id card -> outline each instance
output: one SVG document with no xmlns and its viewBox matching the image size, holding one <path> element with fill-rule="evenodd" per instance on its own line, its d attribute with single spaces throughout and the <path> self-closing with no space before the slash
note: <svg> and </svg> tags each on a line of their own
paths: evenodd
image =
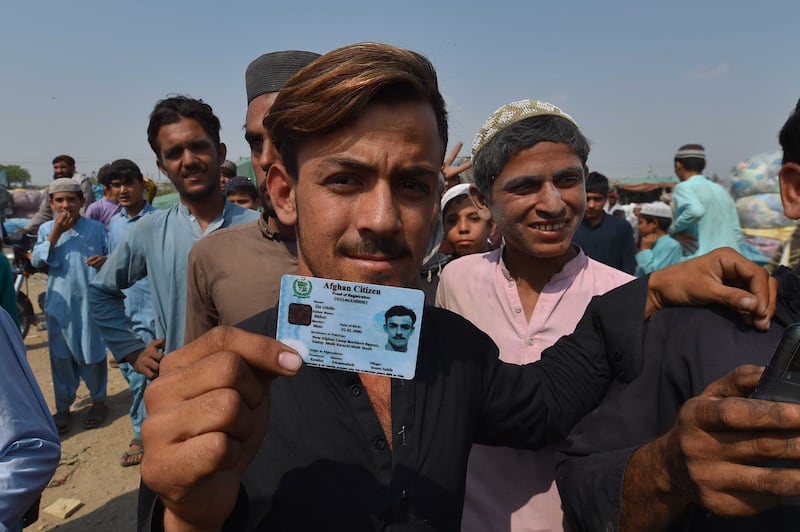
<svg viewBox="0 0 800 532">
<path fill-rule="evenodd" d="M 415 373 L 425 294 L 419 290 L 292 275 L 283 275 L 281 285 L 276 339 L 297 350 L 306 364 L 319 367 L 380 375 L 409 380 L 414 378 Z"/>
</svg>

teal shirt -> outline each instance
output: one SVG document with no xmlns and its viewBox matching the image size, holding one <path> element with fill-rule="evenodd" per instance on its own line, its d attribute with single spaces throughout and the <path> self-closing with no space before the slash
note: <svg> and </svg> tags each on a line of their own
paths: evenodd
<svg viewBox="0 0 800 532">
<path fill-rule="evenodd" d="M 670 229 L 670 235 L 686 231 L 696 237 L 698 247 L 695 253 L 685 257 L 686 260 L 705 254 L 718 248 L 727 246 L 740 251 L 744 251 L 744 243 L 737 211 L 733 199 L 723 187 L 709 180 L 705 176 L 697 174 L 675 186 L 673 196 L 675 211 L 674 221 Z"/>
<path fill-rule="evenodd" d="M 683 259 L 683 254 L 682 249 L 679 243 L 669 235 L 663 235 L 656 240 L 653 248 L 644 250 L 637 253 L 635 258 L 637 263 L 636 276 L 640 277 L 679 262 Z"/>
<path fill-rule="evenodd" d="M 198 222 L 185 205 L 179 203 L 166 210 L 143 217 L 125 235 L 90 286 L 89 298 L 103 337 L 117 360 L 146 347 L 144 341 L 134 332 L 132 322 L 125 312 L 123 291 L 144 277 L 148 277 L 155 316 L 155 337 L 166 339 L 165 354 L 183 346 L 186 312 L 186 293 L 188 256 L 196 240 L 218 229 L 256 220 L 259 214 L 226 201 L 222 213 L 203 232 Z"/>
<path fill-rule="evenodd" d="M 4 258 L 0 260 L 0 306 L 6 310 L 18 327 L 19 325 L 19 319 L 17 309 L 16 293 L 14 289 L 14 275 L 9 261 Z"/>
</svg>

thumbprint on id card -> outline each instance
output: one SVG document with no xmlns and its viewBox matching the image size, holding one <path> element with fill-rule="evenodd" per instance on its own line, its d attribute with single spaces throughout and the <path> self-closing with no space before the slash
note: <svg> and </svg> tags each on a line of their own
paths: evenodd
<svg viewBox="0 0 800 532">
<path fill-rule="evenodd" d="M 312 316 L 312 306 L 304 304 L 290 303 L 288 307 L 287 319 L 290 324 L 295 325 L 307 326 L 311 324 Z"/>
</svg>

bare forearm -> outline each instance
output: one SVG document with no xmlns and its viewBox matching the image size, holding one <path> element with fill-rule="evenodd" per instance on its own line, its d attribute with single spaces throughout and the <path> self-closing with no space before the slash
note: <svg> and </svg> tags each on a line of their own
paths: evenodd
<svg viewBox="0 0 800 532">
<path fill-rule="evenodd" d="M 652 531 L 665 530 L 685 513 L 689 506 L 689 500 L 684 491 L 674 485 L 674 473 L 670 468 L 680 464 L 671 464 L 667 454 L 668 445 L 666 435 L 642 446 L 633 453 L 627 465 L 624 476 L 621 501 L 620 532 L 645 530 Z"/>
</svg>

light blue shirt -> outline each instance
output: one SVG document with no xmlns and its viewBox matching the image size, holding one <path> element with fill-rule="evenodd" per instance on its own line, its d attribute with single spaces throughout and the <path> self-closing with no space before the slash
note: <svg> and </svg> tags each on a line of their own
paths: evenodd
<svg viewBox="0 0 800 532">
<path fill-rule="evenodd" d="M 60 458 L 60 440 L 46 403 L 28 363 L 22 339 L 17 328 L 5 310 L 0 310 L 0 530 L 18 530 L 22 516 L 35 501 L 52 477 Z"/>
<path fill-rule="evenodd" d="M 121 360 L 131 353 L 144 349 L 147 344 L 134 332 L 132 321 L 125 315 L 123 291 L 147 275 L 155 314 L 155 337 L 166 339 L 165 354 L 183 346 L 186 310 L 186 291 L 188 255 L 195 242 L 201 237 L 218 229 L 256 220 L 259 214 L 226 201 L 222 213 L 203 232 L 198 221 L 182 202 L 168 209 L 143 217 L 132 231 L 128 231 L 90 286 L 89 299 L 104 339 L 117 360 Z"/>
<path fill-rule="evenodd" d="M 656 240 L 653 248 L 643 250 L 637 253 L 635 258 L 637 263 L 636 276 L 640 277 L 679 262 L 683 259 L 683 254 L 681 246 L 675 239 L 668 235 L 663 235 Z"/>
<path fill-rule="evenodd" d="M 149 289 L 149 281 L 145 278 L 137 281 L 129 288 L 123 290 L 125 297 L 124 302 L 126 315 L 131 319 L 134 332 L 141 338 L 144 343 L 148 343 L 155 339 L 155 317 Z M 153 214 L 160 211 L 146 202 L 140 212 L 130 218 L 124 208 L 113 216 L 109 222 L 109 250 L 112 254 L 122 241 L 124 236 L 133 225 L 144 216 Z"/>
<path fill-rule="evenodd" d="M 71 353 L 51 352 L 51 356 L 59 358 L 73 357 L 76 361 L 88 364 L 97 363 L 106 359 L 106 348 L 90 308 L 88 294 L 90 281 L 96 277 L 98 271 L 84 263 L 91 256 L 104 256 L 108 254 L 106 230 L 102 223 L 81 216 L 70 230 L 64 232 L 59 238 L 51 253 L 48 239 L 54 227 L 54 220 L 48 221 L 40 226 L 37 243 L 32 252 L 31 261 L 34 266 L 39 267 L 46 263 L 49 267 L 45 308 L 48 318 L 55 321 Z"/>
<path fill-rule="evenodd" d="M 687 260 L 705 254 L 718 248 L 728 246 L 740 251 L 744 251 L 744 243 L 737 211 L 733 199 L 723 187 L 709 180 L 703 175 L 697 174 L 676 185 L 673 192 L 675 211 L 674 220 L 669 233 L 674 234 L 685 231 L 697 238 L 697 252 L 684 258 Z"/>
</svg>

